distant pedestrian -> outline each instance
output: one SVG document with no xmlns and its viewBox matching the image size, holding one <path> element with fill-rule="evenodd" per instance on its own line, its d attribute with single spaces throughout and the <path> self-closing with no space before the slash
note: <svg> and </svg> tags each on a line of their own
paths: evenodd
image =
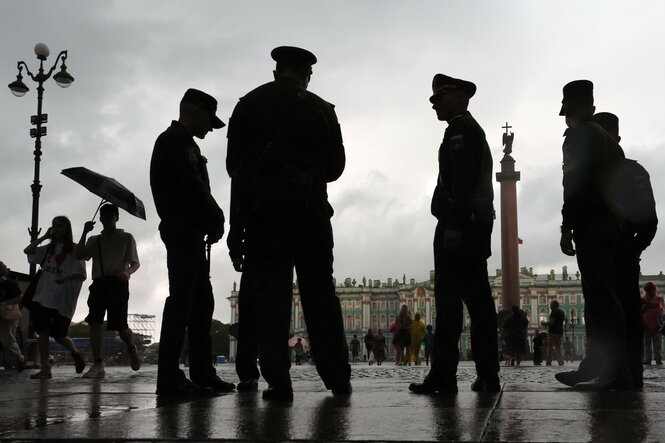
<svg viewBox="0 0 665 443">
<path fill-rule="evenodd" d="M 426 329 L 426 333 L 424 337 L 424 354 L 426 365 L 429 366 L 430 357 L 432 353 L 434 344 L 434 333 L 432 332 L 433 328 L 432 325 L 427 325 Z"/>
<path fill-rule="evenodd" d="M 85 367 L 85 362 L 81 353 L 68 335 L 68 329 L 75 310 L 82 283 L 86 277 L 85 262 L 75 259 L 72 228 L 70 220 L 64 216 L 57 216 L 52 220 L 52 225 L 43 236 L 38 238 L 25 248 L 24 252 L 28 257 L 29 264 L 41 264 L 41 276 L 38 281 L 34 296 L 30 305 L 30 313 L 34 328 L 39 336 L 38 340 L 41 370 L 31 375 L 31 379 L 52 379 L 50 359 L 50 345 L 49 336 L 53 337 L 56 341 L 69 350 L 74 361 L 76 373 L 82 373 Z M 37 246 L 48 239 L 52 241 L 46 246 Z"/>
<path fill-rule="evenodd" d="M 512 315 L 505 320 L 504 325 L 504 332 L 506 344 L 508 349 L 508 353 L 511 357 L 510 365 L 520 365 L 522 357 L 522 355 L 526 353 L 526 336 L 528 325 L 528 320 L 522 310 L 517 306 L 512 306 Z"/>
<path fill-rule="evenodd" d="M 416 312 L 414 318 L 410 332 L 411 361 L 416 365 L 421 365 L 420 357 L 420 353 L 422 344 L 424 340 L 425 336 L 427 330 L 425 324 L 421 320 L 420 313 Z"/>
<path fill-rule="evenodd" d="M 297 365 L 302 365 L 303 359 L 305 354 L 304 347 L 302 342 L 302 338 L 298 338 L 296 344 L 294 345 L 295 363 Z"/>
<path fill-rule="evenodd" d="M 660 320 L 664 310 L 663 297 L 659 296 L 657 292 L 657 287 L 653 282 L 649 282 L 644 285 L 644 295 L 642 299 L 643 305 L 644 331 L 644 351 L 643 364 L 650 365 L 653 357 L 657 365 L 662 365 L 662 356 L 661 352 L 662 342 L 662 335 L 658 332 L 662 325 Z"/>
<path fill-rule="evenodd" d="M 17 364 L 16 368 L 20 373 L 25 367 L 25 358 L 22 353 L 17 342 L 15 335 L 19 320 L 21 316 L 19 305 L 21 298 L 21 291 L 16 282 L 8 279 L 9 274 L 9 270 L 5 264 L 0 261 L 0 304 L 2 309 L 0 311 L 0 343 L 3 349 L 12 353 L 16 356 Z"/>
<path fill-rule="evenodd" d="M 410 364 L 410 332 L 413 321 L 406 305 L 402 305 L 396 321 L 397 326 L 397 330 L 394 342 L 397 347 L 397 354 L 399 357 L 399 361 L 398 365 L 402 365 L 405 366 Z"/>
<path fill-rule="evenodd" d="M 548 326 L 547 349 L 546 365 L 551 366 L 553 359 L 558 362 L 559 366 L 563 366 L 564 362 L 562 349 L 563 327 L 565 320 L 565 314 L 559 307 L 559 302 L 553 299 L 550 303 L 551 312 L 550 313 L 549 320 L 540 323 L 544 326 Z"/>
<path fill-rule="evenodd" d="M 539 331 L 539 329 L 535 328 L 534 335 L 532 339 L 533 351 L 533 365 L 542 365 L 542 356 L 543 340 L 544 342 L 543 335 Z"/>
<path fill-rule="evenodd" d="M 352 356 L 352 362 L 355 363 L 358 361 L 359 354 L 360 350 L 360 342 L 357 338 L 357 334 L 354 334 L 352 339 L 350 343 L 350 348 Z"/>
<path fill-rule="evenodd" d="M 385 361 L 387 349 L 386 340 L 382 329 L 378 329 L 377 334 L 374 338 L 373 345 L 373 351 L 374 359 L 378 366 L 382 365 L 383 361 Z"/>
<path fill-rule="evenodd" d="M 573 344 L 570 340 L 569 337 L 566 336 L 563 344 L 564 358 L 565 361 L 573 362 Z"/>
<path fill-rule="evenodd" d="M 363 340 L 366 350 L 366 355 L 367 361 L 371 364 L 372 360 L 372 356 L 373 344 L 374 336 L 372 332 L 372 329 L 368 329 L 367 333 L 364 337 Z"/>
<path fill-rule="evenodd" d="M 139 370 L 141 365 L 134 339 L 134 335 L 128 324 L 129 277 L 140 267 L 134 236 L 116 227 L 119 217 L 118 207 L 107 203 L 99 209 L 100 220 L 104 228 L 100 234 L 87 239 L 87 234 L 94 229 L 94 221 L 85 222 L 83 233 L 75 250 L 75 257 L 80 260 L 92 260 L 92 275 L 93 281 L 89 289 L 90 293 L 88 300 L 89 312 L 85 320 L 90 325 L 90 341 L 92 350 L 93 364 L 83 378 L 105 378 L 105 372 L 102 351 L 103 334 L 102 329 L 105 315 L 107 314 L 107 330 L 117 331 L 120 337 L 127 346 L 132 370 Z"/>
</svg>

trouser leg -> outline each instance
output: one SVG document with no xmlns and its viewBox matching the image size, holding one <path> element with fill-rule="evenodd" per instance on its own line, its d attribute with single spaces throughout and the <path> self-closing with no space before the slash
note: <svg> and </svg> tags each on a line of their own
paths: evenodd
<svg viewBox="0 0 665 443">
<path fill-rule="evenodd" d="M 249 272 L 252 279 L 252 289 L 256 299 L 256 317 L 259 361 L 261 374 L 271 387 L 278 389 L 291 389 L 291 381 L 289 373 L 290 363 L 288 344 L 293 290 L 293 261 L 292 246 L 286 237 L 283 225 L 277 220 L 270 220 L 251 224 L 247 231 L 247 241 L 246 272 Z"/>
<path fill-rule="evenodd" d="M 17 357 L 19 361 L 24 361 L 24 357 L 21 352 L 15 337 L 15 332 L 18 325 L 18 320 L 10 320 L 0 319 L 0 343 L 4 349 L 12 353 Z"/>
<path fill-rule="evenodd" d="M 458 289 L 462 298 L 467 306 L 471 322 L 471 334 L 472 354 L 476 367 L 477 374 L 481 377 L 488 377 L 495 376 L 499 371 L 497 340 L 497 323 L 495 306 L 491 294 L 491 289 L 489 285 L 486 259 L 464 263 L 465 270 L 461 272 L 461 283 L 466 287 Z"/>
<path fill-rule="evenodd" d="M 599 370 L 599 375 L 608 378 L 622 377 L 628 369 L 626 358 L 626 318 L 618 295 L 617 280 L 617 253 L 618 237 L 609 236 L 595 237 L 589 232 L 579 236 L 576 232 L 575 240 L 579 267 L 582 275 L 582 284 L 585 300 L 585 312 L 589 345 L 598 359 L 597 366 Z"/>
<path fill-rule="evenodd" d="M 345 337 L 340 303 L 336 293 L 332 275 L 333 269 L 333 235 L 329 219 L 322 217 L 314 217 L 299 226 L 299 233 L 294 234 L 297 236 L 295 265 L 297 274 L 301 301 L 308 330 L 311 350 L 317 370 L 327 388 L 347 384 L 350 379 L 350 367 L 348 363 L 349 352 Z"/>
<path fill-rule="evenodd" d="M 169 384 L 184 376 L 183 372 L 179 368 L 179 360 L 190 315 L 195 305 L 196 291 L 196 283 L 202 270 L 201 265 L 205 260 L 203 236 L 192 235 L 181 229 L 174 232 L 162 231 L 161 236 L 167 250 L 167 262 L 169 281 L 169 295 L 166 299 L 163 312 L 158 360 L 158 371 L 157 384 Z"/>
<path fill-rule="evenodd" d="M 643 338 L 643 362 L 649 365 L 652 359 L 652 353 L 651 338 L 650 334 L 644 333 Z"/>
<path fill-rule="evenodd" d="M 210 332 L 214 307 L 214 298 L 210 280 L 207 261 L 204 259 L 200 266 L 201 271 L 198 274 L 195 283 L 195 303 L 194 307 L 190 312 L 188 326 L 189 366 L 190 377 L 193 382 L 200 384 L 204 384 L 214 376 L 216 372 L 212 363 L 212 348 Z"/>
<path fill-rule="evenodd" d="M 252 379 L 258 379 L 260 374 L 257 367 L 258 347 L 257 325 L 255 318 L 257 309 L 249 275 L 245 269 L 241 277 L 238 299 L 239 318 L 238 321 L 238 343 L 236 358 L 236 372 L 240 380 L 244 381 Z"/>
</svg>

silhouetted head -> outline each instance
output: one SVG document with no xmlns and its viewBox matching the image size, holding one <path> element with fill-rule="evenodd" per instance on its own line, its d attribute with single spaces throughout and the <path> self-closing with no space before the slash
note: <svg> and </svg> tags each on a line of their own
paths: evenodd
<svg viewBox="0 0 665 443">
<path fill-rule="evenodd" d="M 592 117 L 595 111 L 593 93 L 593 83 L 588 80 L 576 80 L 570 82 L 563 87 L 563 93 L 562 106 L 559 115 L 565 116 L 567 127 L 574 127 L 578 122 Z"/>
<path fill-rule="evenodd" d="M 356 333 L 355 335 L 354 333 L 353 338 L 356 339 L 357 337 Z"/>
<path fill-rule="evenodd" d="M 290 78 L 296 81 L 306 89 L 311 79 L 312 72 L 312 65 L 316 64 L 317 60 L 316 56 L 309 51 L 301 48 L 289 46 L 281 46 L 271 50 L 271 58 L 276 61 L 276 66 L 273 72 L 275 79 L 280 78 Z"/>
<path fill-rule="evenodd" d="M 383 330 L 382 329 L 378 329 L 377 333 L 379 336 L 383 334 Z"/>
<path fill-rule="evenodd" d="M 457 116 L 467 110 L 470 98 L 476 93 L 476 85 L 469 81 L 453 78 L 443 74 L 436 74 L 432 81 L 432 87 L 433 95 L 428 99 L 432 104 L 433 109 L 436 111 L 438 120 L 443 121 L 450 121 Z"/>
<path fill-rule="evenodd" d="M 119 219 L 119 212 L 118 207 L 112 204 L 108 203 L 101 207 L 99 212 L 100 214 L 100 220 L 106 229 L 112 227 L 114 228 L 116 223 Z"/>
<path fill-rule="evenodd" d="M 372 334 L 372 329 L 368 329 L 368 333 L 367 331 L 368 334 Z"/>
<path fill-rule="evenodd" d="M 607 112 L 596 113 L 593 117 L 594 121 L 598 124 L 607 132 L 612 136 L 617 143 L 619 143 L 621 139 L 619 135 L 619 120 L 617 116 L 611 113 Z"/>
<path fill-rule="evenodd" d="M 196 89 L 188 89 L 185 93 L 180 103 L 180 113 L 179 122 L 187 128 L 191 135 L 201 139 L 205 138 L 208 132 L 212 132 L 213 129 L 220 129 L 226 125 L 216 116 L 217 106 L 217 100 L 208 94 Z"/>
<path fill-rule="evenodd" d="M 657 287 L 653 282 L 649 282 L 644 285 L 644 290 L 647 295 L 655 295 L 657 292 Z"/>
<path fill-rule="evenodd" d="M 513 306 L 511 309 L 513 313 L 513 314 L 518 315 L 520 314 L 520 308 L 517 306 Z"/>
<path fill-rule="evenodd" d="M 303 342 L 302 341 L 302 338 L 298 338 L 297 341 L 299 343 Z"/>
<path fill-rule="evenodd" d="M 557 300 L 553 300 L 550 302 L 550 306 L 552 309 L 557 308 L 560 306 L 559 302 Z"/>
<path fill-rule="evenodd" d="M 73 250 L 73 235 L 71 221 L 65 216 L 60 215 L 53 218 L 51 229 L 52 229 L 51 240 L 53 242 L 58 242 L 63 244 L 63 253 L 67 254 Z"/>
<path fill-rule="evenodd" d="M 416 312 L 414 316 L 414 319 L 418 321 L 421 319 L 421 316 L 419 312 Z"/>
<path fill-rule="evenodd" d="M 431 332 L 433 329 L 432 325 L 427 325 L 426 330 L 429 332 Z"/>
<path fill-rule="evenodd" d="M 3 279 L 7 278 L 7 277 L 9 274 L 9 268 L 3 263 L 5 262 L 0 261 L 0 278 Z"/>
</svg>

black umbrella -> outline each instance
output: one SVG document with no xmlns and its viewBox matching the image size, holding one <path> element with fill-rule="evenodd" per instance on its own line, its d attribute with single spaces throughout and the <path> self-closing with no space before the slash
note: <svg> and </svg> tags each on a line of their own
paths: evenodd
<svg viewBox="0 0 665 443">
<path fill-rule="evenodd" d="M 75 167 L 62 170 L 61 173 L 83 186 L 94 194 L 103 199 L 98 208 L 105 202 L 111 203 L 123 209 L 132 215 L 145 220 L 146 218 L 144 206 L 141 200 L 137 198 L 134 194 L 114 179 L 94 172 L 84 167 Z"/>
</svg>

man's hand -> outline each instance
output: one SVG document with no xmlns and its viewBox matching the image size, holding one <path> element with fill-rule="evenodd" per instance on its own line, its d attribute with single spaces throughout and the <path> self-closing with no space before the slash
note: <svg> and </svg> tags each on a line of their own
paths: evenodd
<svg viewBox="0 0 665 443">
<path fill-rule="evenodd" d="M 576 252 L 573 245 L 573 234 L 571 230 L 562 228 L 561 235 L 560 245 L 562 252 L 566 255 L 571 256 L 575 256 Z"/>
<path fill-rule="evenodd" d="M 83 233 L 86 234 L 90 232 L 94 229 L 95 222 L 93 221 L 87 221 L 86 223 L 85 221 Z"/>
<path fill-rule="evenodd" d="M 211 245 L 217 243 L 223 236 L 224 232 L 224 228 L 223 223 L 218 229 L 216 232 L 209 233 L 207 234 L 206 243 Z"/>
<path fill-rule="evenodd" d="M 444 250 L 455 250 L 461 246 L 461 231 L 446 229 L 444 232 Z"/>
<path fill-rule="evenodd" d="M 121 272 L 116 275 L 117 278 L 123 281 L 129 281 L 130 279 L 131 274 L 127 271 L 126 270 L 122 272 Z"/>
</svg>

